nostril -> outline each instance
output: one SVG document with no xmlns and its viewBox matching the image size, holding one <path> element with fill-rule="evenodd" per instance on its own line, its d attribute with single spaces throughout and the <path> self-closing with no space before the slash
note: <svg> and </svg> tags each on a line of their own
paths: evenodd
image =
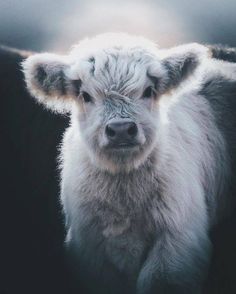
<svg viewBox="0 0 236 294">
<path fill-rule="evenodd" d="M 131 123 L 128 129 L 128 131 L 127 131 L 130 136 L 136 136 L 138 131 L 137 126 L 135 123 Z"/>
<path fill-rule="evenodd" d="M 106 127 L 106 135 L 110 137 L 115 137 L 116 133 L 108 124 Z"/>
</svg>

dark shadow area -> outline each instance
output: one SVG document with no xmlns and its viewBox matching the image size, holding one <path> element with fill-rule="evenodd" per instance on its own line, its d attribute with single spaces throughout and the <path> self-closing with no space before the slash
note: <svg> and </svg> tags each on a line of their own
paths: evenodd
<svg viewBox="0 0 236 294">
<path fill-rule="evenodd" d="M 1 115 L 0 132 L 1 136 L 0 151 L 1 158 L 0 162 L 1 180 L 0 211 L 1 236 L 0 249 L 0 294 L 51 294 L 55 293 L 60 294 L 86 293 L 80 289 L 76 289 L 73 281 L 65 266 L 63 242 L 64 234 L 63 218 L 59 201 L 59 178 L 56 166 L 57 147 L 62 138 L 63 132 L 68 123 L 67 117 L 53 115 L 35 103 L 26 91 L 20 66 L 23 57 L 19 53 L 9 51 L 5 49 L 0 49 L 0 89 Z M 215 229 L 212 233 L 212 238 L 214 246 L 214 252 L 211 267 L 206 285 L 205 293 L 220 294 L 236 294 L 235 266 L 236 262 L 236 238 L 235 234 L 236 214 Z"/>
<path fill-rule="evenodd" d="M 64 232 L 62 215 L 58 196 L 59 184 L 56 168 L 57 147 L 62 137 L 63 131 L 68 123 L 68 118 L 53 115 L 35 103 L 26 91 L 20 66 L 22 58 L 18 53 L 8 51 L 0 48 L 0 83 L 1 117 L 0 132 L 1 136 L 0 151 L 1 188 L 0 207 L 1 228 L 0 257 L 0 294 L 73 293 L 72 283 L 64 265 L 63 246 Z"/>
</svg>

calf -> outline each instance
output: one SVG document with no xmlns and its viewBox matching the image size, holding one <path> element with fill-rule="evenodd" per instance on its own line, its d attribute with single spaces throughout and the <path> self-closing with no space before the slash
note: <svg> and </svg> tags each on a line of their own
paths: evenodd
<svg viewBox="0 0 236 294">
<path fill-rule="evenodd" d="M 106 34 L 82 42 L 66 56 L 44 53 L 29 57 L 23 64 L 27 86 L 32 95 L 41 103 L 58 112 L 70 111 L 71 115 L 71 122 L 65 133 L 61 149 L 60 163 L 61 169 L 61 201 L 63 206 L 67 231 L 66 244 L 75 268 L 91 293 L 136 293 L 140 294 L 157 293 L 200 293 L 207 270 L 210 257 L 211 245 L 208 234 L 211 227 L 215 224 L 222 213 L 222 204 L 227 203 L 223 197 L 228 190 L 230 185 L 228 180 L 232 174 L 231 155 L 234 151 L 231 145 L 234 135 L 232 131 L 235 126 L 235 120 L 232 116 L 235 102 L 227 84 L 221 89 L 219 83 L 229 82 L 231 87 L 235 90 L 235 67 L 227 64 L 225 70 L 213 65 L 209 68 L 204 65 L 211 50 L 198 44 L 191 44 L 167 50 L 159 50 L 153 43 L 142 38 L 129 36 L 122 34 Z M 186 85 L 185 90 L 175 94 L 170 94 L 185 80 Z M 194 80 L 186 79 L 191 77 L 197 66 L 199 69 Z M 222 118 L 230 114 L 230 122 Z"/>
</svg>

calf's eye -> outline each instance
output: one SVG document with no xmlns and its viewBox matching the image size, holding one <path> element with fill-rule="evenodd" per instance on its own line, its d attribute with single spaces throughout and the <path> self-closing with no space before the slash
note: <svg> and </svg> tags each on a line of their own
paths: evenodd
<svg viewBox="0 0 236 294">
<path fill-rule="evenodd" d="M 150 86 L 148 87 L 147 87 L 143 93 L 142 97 L 145 99 L 146 98 L 150 98 L 154 97 L 155 93 L 153 88 L 154 87 Z"/>
<path fill-rule="evenodd" d="M 93 98 L 86 92 L 82 92 L 81 94 L 85 103 L 93 102 Z"/>
</svg>

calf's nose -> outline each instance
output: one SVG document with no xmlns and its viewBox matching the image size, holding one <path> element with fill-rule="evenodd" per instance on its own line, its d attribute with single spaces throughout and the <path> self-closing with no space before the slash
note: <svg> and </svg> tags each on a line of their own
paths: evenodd
<svg viewBox="0 0 236 294">
<path fill-rule="evenodd" d="M 133 139 L 136 137 L 138 133 L 138 129 L 136 123 L 132 121 L 121 121 L 123 120 L 119 121 L 111 122 L 106 125 L 105 132 L 108 139 L 114 143 L 131 143 L 132 139 Z"/>
</svg>

